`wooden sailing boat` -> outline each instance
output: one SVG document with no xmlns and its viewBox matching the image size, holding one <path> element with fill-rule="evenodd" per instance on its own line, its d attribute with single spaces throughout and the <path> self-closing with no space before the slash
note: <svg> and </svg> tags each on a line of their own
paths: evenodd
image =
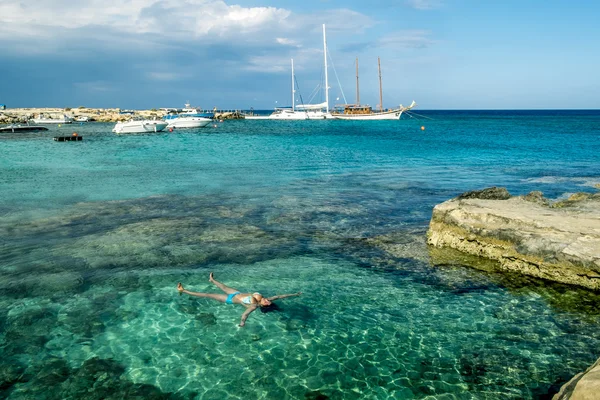
<svg viewBox="0 0 600 400">
<path fill-rule="evenodd" d="M 357 95 L 356 104 L 346 104 L 342 105 L 343 109 L 332 113 L 332 116 L 337 119 L 350 120 L 391 120 L 400 119 L 402 113 L 415 107 L 416 103 L 413 101 L 410 106 L 404 108 L 401 104 L 398 108 L 389 110 L 384 110 L 382 104 L 382 84 L 380 59 L 378 56 L 379 86 L 379 111 L 374 111 L 370 105 L 360 105 L 359 90 L 358 58 L 356 60 L 356 91 Z"/>
</svg>

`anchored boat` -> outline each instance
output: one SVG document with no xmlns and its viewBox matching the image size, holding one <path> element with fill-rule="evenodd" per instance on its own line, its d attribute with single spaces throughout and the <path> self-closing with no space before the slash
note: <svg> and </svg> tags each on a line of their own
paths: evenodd
<svg viewBox="0 0 600 400">
<path fill-rule="evenodd" d="M 397 108 L 383 110 L 381 68 L 380 59 L 378 56 L 379 88 L 379 111 L 374 111 L 370 105 L 360 105 L 359 89 L 358 58 L 356 60 L 356 96 L 357 94 L 356 104 L 345 104 L 336 107 L 336 111 L 332 112 L 332 116 L 337 119 L 346 120 L 395 120 L 400 119 L 402 113 L 411 109 L 416 106 L 415 100 L 409 106 L 405 107 L 401 105 Z"/>
<path fill-rule="evenodd" d="M 138 120 L 135 119 L 123 122 L 118 122 L 112 130 L 114 132 L 118 134 L 125 133 L 140 133 L 159 132 L 164 130 L 168 126 L 167 122 L 159 120 Z"/>
</svg>

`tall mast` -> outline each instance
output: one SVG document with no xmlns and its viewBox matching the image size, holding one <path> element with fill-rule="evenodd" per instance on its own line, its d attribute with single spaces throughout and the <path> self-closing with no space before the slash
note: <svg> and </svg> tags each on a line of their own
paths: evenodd
<svg viewBox="0 0 600 400">
<path fill-rule="evenodd" d="M 359 74 L 358 69 L 359 71 L 358 56 L 356 59 L 356 105 L 360 105 L 359 88 Z"/>
<path fill-rule="evenodd" d="M 292 104 L 292 111 L 296 110 L 295 109 L 295 94 L 294 75 L 294 66 L 293 59 L 291 59 L 291 72 L 292 70 L 291 76 L 291 80 L 292 88 L 291 86 Z"/>
<path fill-rule="evenodd" d="M 326 108 L 326 112 L 329 113 L 329 94 L 328 77 L 327 56 L 327 48 L 326 35 L 325 24 L 323 24 L 323 35 L 324 53 L 324 57 L 325 79 L 325 90 Z"/>
<path fill-rule="evenodd" d="M 381 70 L 380 63 L 380 59 L 378 56 L 378 61 L 379 79 L 380 98 L 380 111 L 383 112 L 382 97 L 382 87 Z"/>
</svg>

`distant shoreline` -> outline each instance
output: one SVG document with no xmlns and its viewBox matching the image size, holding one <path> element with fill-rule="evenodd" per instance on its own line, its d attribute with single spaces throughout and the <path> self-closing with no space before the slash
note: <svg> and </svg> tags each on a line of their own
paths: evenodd
<svg viewBox="0 0 600 400">
<path fill-rule="evenodd" d="M 0 124 L 24 123 L 31 119 L 41 115 L 51 118 L 60 119 L 65 115 L 72 118 L 87 117 L 90 121 L 101 122 L 110 122 L 114 123 L 131 119 L 133 117 L 140 117 L 146 119 L 160 119 L 169 113 L 166 109 L 135 110 L 115 108 L 88 108 L 84 107 L 72 108 L 35 108 L 12 108 L 0 109 Z M 239 114 L 239 110 L 218 110 L 215 114 L 215 118 L 222 119 L 236 117 L 235 111 Z"/>
</svg>

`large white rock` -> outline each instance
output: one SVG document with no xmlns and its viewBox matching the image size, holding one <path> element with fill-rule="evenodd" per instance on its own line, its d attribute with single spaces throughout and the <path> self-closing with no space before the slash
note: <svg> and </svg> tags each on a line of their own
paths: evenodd
<svg viewBox="0 0 600 400">
<path fill-rule="evenodd" d="M 562 202 L 563 207 L 551 207 L 539 202 L 528 201 L 521 197 L 513 197 L 506 200 L 487 200 L 474 198 L 464 199 L 453 199 L 438 205 L 434 208 L 428 235 L 428 244 L 439 247 L 450 247 L 464 252 L 498 261 L 500 269 L 515 271 L 528 275 L 564 283 L 577 285 L 596 290 L 600 290 L 600 199 L 596 196 L 590 196 L 581 201 Z"/>
</svg>

